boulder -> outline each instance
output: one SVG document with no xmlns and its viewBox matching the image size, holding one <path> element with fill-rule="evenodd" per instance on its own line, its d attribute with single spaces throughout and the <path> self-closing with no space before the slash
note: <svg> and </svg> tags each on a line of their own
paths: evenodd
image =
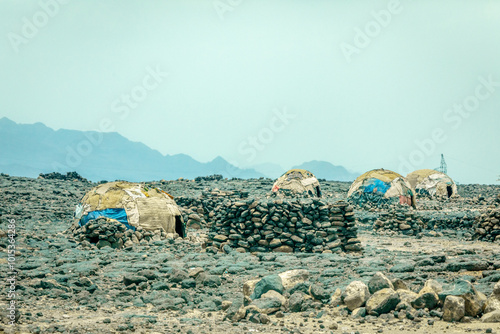
<svg viewBox="0 0 500 334">
<path fill-rule="evenodd" d="M 498 310 L 491 312 L 487 313 L 482 316 L 481 321 L 485 323 L 499 323 L 500 321 L 500 310 Z"/>
<path fill-rule="evenodd" d="M 400 301 L 399 295 L 393 289 L 389 288 L 386 288 L 379 290 L 372 295 L 366 302 L 366 309 L 367 313 L 371 315 L 374 314 L 378 315 L 388 313 L 393 310 L 394 310 Z"/>
<path fill-rule="evenodd" d="M 438 305 L 439 301 L 438 295 L 433 291 L 427 291 L 425 292 L 420 292 L 417 297 L 418 298 L 414 299 L 411 303 L 411 306 L 416 309 L 423 309 L 421 308 L 433 309 Z"/>
<path fill-rule="evenodd" d="M 299 283 L 302 283 L 308 280 L 310 274 L 308 270 L 302 269 L 297 269 L 295 270 L 291 270 L 278 274 L 281 278 L 284 289 L 288 290 L 290 289 Z"/>
<path fill-rule="evenodd" d="M 410 304 L 418 297 L 418 294 L 412 291 L 408 290 L 399 290 L 395 291 L 397 292 L 400 298 L 400 302 L 402 302 Z"/>
<path fill-rule="evenodd" d="M 309 290 L 309 294 L 317 300 L 327 303 L 330 299 L 330 293 L 324 288 L 321 285 L 317 284 L 312 284 Z"/>
<path fill-rule="evenodd" d="M 491 295 L 487 300 L 484 311 L 484 313 L 489 313 L 491 312 L 500 310 L 500 298 L 494 295 Z"/>
<path fill-rule="evenodd" d="M 260 280 L 258 279 L 253 279 L 255 280 L 250 280 L 245 282 L 243 286 L 244 303 L 245 305 L 251 303 L 252 299 L 250 297 L 252 294 L 254 290 L 255 286 Z"/>
<path fill-rule="evenodd" d="M 337 288 L 330 298 L 330 304 L 334 306 L 337 306 L 341 304 L 342 302 L 342 290 L 339 288 Z"/>
<path fill-rule="evenodd" d="M 259 298 L 265 293 L 271 290 L 277 291 L 281 294 L 284 289 L 280 275 L 270 275 L 264 277 L 256 283 L 252 293 L 250 296 L 250 299 L 254 300 Z"/>
<path fill-rule="evenodd" d="M 368 281 L 368 286 L 370 294 L 373 294 L 378 291 L 387 288 L 394 290 L 394 287 L 392 283 L 383 273 L 379 272 L 378 272 Z"/>
<path fill-rule="evenodd" d="M 495 295 L 499 300 L 500 298 L 500 281 L 498 281 L 495 285 L 493 289 L 493 295 Z"/>
<path fill-rule="evenodd" d="M 436 293 L 438 294 L 442 292 L 443 291 L 443 287 L 442 284 L 437 281 L 433 279 L 430 279 L 426 281 L 422 290 L 427 289 L 428 291 L 432 290 Z"/>
<path fill-rule="evenodd" d="M 395 290 L 409 290 L 404 281 L 400 279 L 396 279 L 392 281 L 392 285 L 393 284 Z"/>
<path fill-rule="evenodd" d="M 455 296 L 463 298 L 465 302 L 465 315 L 468 316 L 474 317 L 480 314 L 483 310 L 485 306 L 486 302 L 486 298 L 483 293 L 478 292 L 470 282 L 463 280 L 459 279 L 439 293 L 439 297 L 441 301 L 445 300 L 449 296 Z"/>
<path fill-rule="evenodd" d="M 360 281 L 353 281 L 347 286 L 343 295 L 344 297 L 344 302 L 348 308 L 348 309 L 352 311 L 363 306 L 368 299 L 370 295 L 367 285 Z"/>
<path fill-rule="evenodd" d="M 362 318 L 366 316 L 366 309 L 364 307 L 360 307 L 353 310 L 351 316 L 353 318 Z"/>
<path fill-rule="evenodd" d="M 481 314 L 484 310 L 487 302 L 487 298 L 482 292 L 478 291 L 474 288 L 475 293 L 473 294 L 467 294 L 461 297 L 465 299 L 465 311 L 467 316 L 475 317 Z"/>
<path fill-rule="evenodd" d="M 459 296 L 448 295 L 445 300 L 443 307 L 443 320 L 450 322 L 457 322 L 461 320 L 465 315 L 465 300 Z"/>
<path fill-rule="evenodd" d="M 273 298 L 279 300 L 281 306 L 286 306 L 287 302 L 287 300 L 283 295 L 276 291 L 272 290 L 270 290 L 262 295 L 261 298 L 261 299 L 268 298 Z"/>
<path fill-rule="evenodd" d="M 300 291 L 295 291 L 290 297 L 288 303 L 288 307 L 291 312 L 298 312 L 302 311 L 302 306 L 305 300 L 311 297 Z"/>
<path fill-rule="evenodd" d="M 261 298 L 254 300 L 250 306 L 254 305 L 258 308 L 258 312 L 264 314 L 271 314 L 281 309 L 282 304 L 279 298 L 271 297 L 269 298 Z"/>
<path fill-rule="evenodd" d="M 432 279 L 430 279 L 425 282 L 424 287 L 420 291 L 417 297 L 411 303 L 412 307 L 419 309 L 426 308 L 430 309 L 434 309 L 440 302 L 439 298 L 438 293 L 442 292 L 442 285 L 438 282 Z"/>
</svg>

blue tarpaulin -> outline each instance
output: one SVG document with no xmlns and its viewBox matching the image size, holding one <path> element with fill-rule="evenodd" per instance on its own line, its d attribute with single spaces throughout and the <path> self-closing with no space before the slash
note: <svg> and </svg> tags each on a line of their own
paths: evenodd
<svg viewBox="0 0 500 334">
<path fill-rule="evenodd" d="M 108 209 L 92 211 L 82 217 L 79 222 L 79 226 L 83 226 L 88 223 L 89 220 L 97 219 L 97 218 L 101 217 L 114 219 L 124 224 L 127 228 L 135 231 L 135 227 L 129 225 L 127 215 L 125 209 L 121 208 L 108 208 Z"/>
<path fill-rule="evenodd" d="M 375 192 L 383 194 L 390 188 L 390 184 L 388 184 L 378 179 L 373 178 L 365 181 L 364 190 L 365 193 L 371 193 Z"/>
</svg>

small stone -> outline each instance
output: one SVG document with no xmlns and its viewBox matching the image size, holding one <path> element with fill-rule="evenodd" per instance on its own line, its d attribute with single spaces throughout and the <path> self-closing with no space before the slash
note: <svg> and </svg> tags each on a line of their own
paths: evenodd
<svg viewBox="0 0 500 334">
<path fill-rule="evenodd" d="M 125 275 L 123 278 L 123 283 L 127 286 L 131 285 L 132 284 L 139 284 L 143 282 L 147 282 L 148 280 L 146 277 L 137 275 Z"/>
<path fill-rule="evenodd" d="M 273 248 L 273 252 L 286 253 L 293 253 L 293 248 L 287 245 L 283 245 L 278 247 L 274 249 Z"/>
</svg>

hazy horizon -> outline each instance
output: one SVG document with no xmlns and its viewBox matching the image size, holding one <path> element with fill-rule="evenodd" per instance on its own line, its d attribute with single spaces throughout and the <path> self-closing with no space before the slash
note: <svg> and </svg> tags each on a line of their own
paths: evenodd
<svg viewBox="0 0 500 334">
<path fill-rule="evenodd" d="M 268 163 L 277 164 L 286 169 L 310 160 L 327 161 L 359 173 L 376 168 L 387 168 L 403 174 L 416 169 L 439 167 L 441 152 L 448 162 L 448 174 L 459 182 L 497 184 L 500 171 L 499 131 L 500 117 L 500 46 L 495 38 L 500 32 L 500 3 L 492 1 L 382 1 L 334 2 L 322 0 L 313 3 L 289 0 L 219 1 L 89 1 L 83 2 L 55 0 L 25 1 L 4 0 L 0 5 L 0 59 L 3 63 L 0 82 L 2 107 L 0 114 L 18 123 L 43 123 L 53 129 L 117 132 L 130 140 L 143 143 L 163 154 L 186 154 L 204 163 L 219 156 L 242 168 Z"/>
</svg>

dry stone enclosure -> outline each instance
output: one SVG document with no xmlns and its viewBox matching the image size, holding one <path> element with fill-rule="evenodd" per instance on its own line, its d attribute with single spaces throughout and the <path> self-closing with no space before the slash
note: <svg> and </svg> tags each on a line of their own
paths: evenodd
<svg viewBox="0 0 500 334">
<path fill-rule="evenodd" d="M 226 213 L 217 216 L 209 234 L 213 246 L 220 247 L 225 244 L 248 251 L 303 252 L 319 252 L 360 251 L 361 247 L 357 235 L 353 207 L 343 200 L 329 205 L 319 200 L 288 201 L 284 200 L 258 200 L 250 199 L 246 201 L 233 201 L 226 203 L 222 209 Z"/>
</svg>

